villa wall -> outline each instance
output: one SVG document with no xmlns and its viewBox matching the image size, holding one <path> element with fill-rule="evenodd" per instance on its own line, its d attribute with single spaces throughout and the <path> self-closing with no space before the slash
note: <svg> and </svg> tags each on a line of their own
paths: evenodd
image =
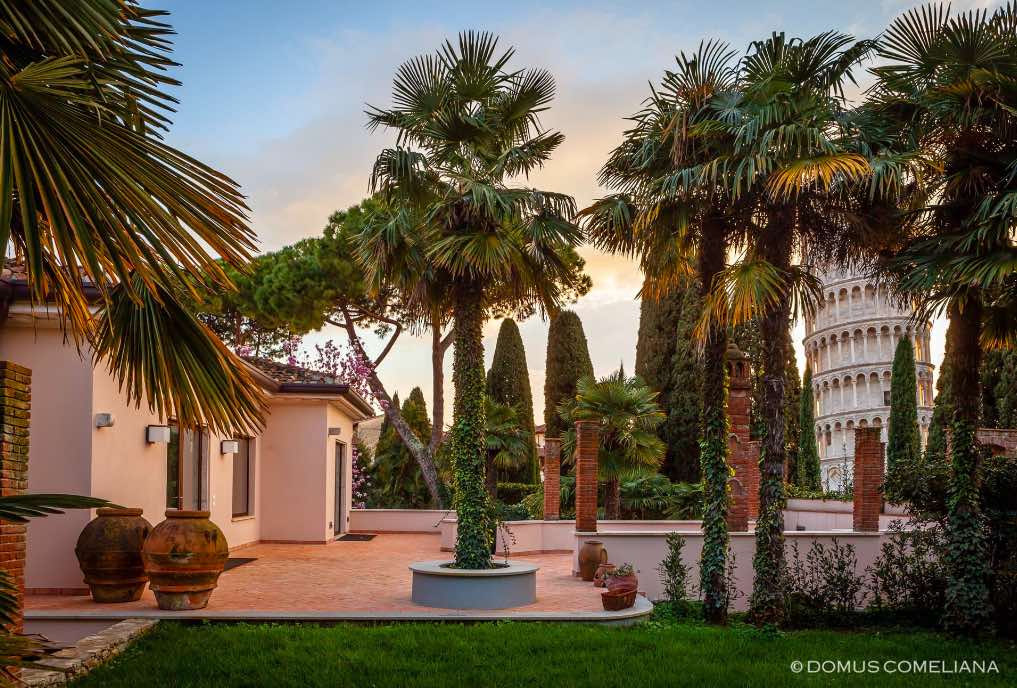
<svg viewBox="0 0 1017 688">
<path fill-rule="evenodd" d="M 574 553 L 588 540 L 598 540 L 604 544 L 610 561 L 616 564 L 631 563 L 639 573 L 639 588 L 651 600 L 662 599 L 663 589 L 657 570 L 658 563 L 667 555 L 666 533 L 629 531 L 602 531 L 595 534 L 577 534 L 574 540 Z M 785 540 L 789 548 L 796 542 L 803 557 L 814 541 L 829 546 L 836 539 L 841 545 L 850 544 L 855 548 L 858 564 L 856 571 L 860 576 L 877 558 L 886 533 L 823 532 L 804 531 L 800 532 L 785 532 Z M 731 533 L 730 547 L 735 559 L 735 582 L 739 595 L 732 606 L 740 610 L 746 609 L 751 590 L 753 573 L 752 562 L 755 549 L 755 533 Z M 686 543 L 682 553 L 682 559 L 689 569 L 689 582 L 695 584 L 699 577 L 699 561 L 704 539 L 700 532 L 684 533 Z M 578 559 L 573 555 L 573 569 L 578 571 Z"/>
<path fill-rule="evenodd" d="M 327 407 L 327 432 L 338 430 L 339 434 L 327 437 L 326 458 L 326 487 L 325 502 L 328 515 L 326 523 L 331 524 L 335 518 L 339 520 L 342 532 L 349 532 L 350 526 L 352 466 L 352 440 L 354 433 L 352 420 L 329 403 Z M 335 462 L 336 456 L 335 445 L 341 441 L 345 446 L 342 482 L 345 487 L 342 502 L 342 513 L 335 514 Z M 325 537 L 332 537 L 335 530 L 328 530 Z"/>
<path fill-rule="evenodd" d="M 354 532 L 377 533 L 422 533 L 439 534 L 441 520 L 452 512 L 444 510 L 403 509 L 352 509 L 349 516 L 349 531 Z"/>
</svg>

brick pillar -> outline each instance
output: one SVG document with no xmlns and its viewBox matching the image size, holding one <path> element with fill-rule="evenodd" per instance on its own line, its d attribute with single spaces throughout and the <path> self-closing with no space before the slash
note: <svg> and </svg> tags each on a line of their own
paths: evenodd
<svg viewBox="0 0 1017 688">
<path fill-rule="evenodd" d="M 560 438 L 545 438 L 544 453 L 544 520 L 558 520 L 560 516 Z"/>
<path fill-rule="evenodd" d="M 760 480 L 759 457 L 759 442 L 750 442 L 751 402 L 752 383 L 751 378 L 751 369 L 748 356 L 731 343 L 726 353 L 729 386 L 728 411 L 730 425 L 729 444 L 729 462 L 743 490 L 737 495 L 732 495 L 732 507 L 738 511 L 744 510 L 749 518 L 757 518 L 759 511 L 759 484 Z M 734 503 L 739 499 L 745 502 L 744 508 Z"/>
<path fill-rule="evenodd" d="M 598 456 L 599 452 L 599 427 L 596 421 L 576 421 L 576 532 L 597 532 Z"/>
<path fill-rule="evenodd" d="M 31 391 L 31 370 L 8 361 L 0 361 L 0 492 L 3 496 L 23 494 L 27 485 Z M 18 588 L 19 610 L 17 620 L 11 627 L 19 633 L 23 627 L 20 611 L 23 602 L 26 543 L 26 528 L 23 524 L 1 523 L 0 528 L 0 567 L 10 575 Z"/>
<path fill-rule="evenodd" d="M 731 477 L 728 482 L 729 492 L 730 496 L 726 521 L 729 532 L 747 532 L 749 523 L 748 504 L 746 497 L 746 489 L 736 477 Z"/>
<path fill-rule="evenodd" d="M 883 479 L 884 462 L 880 428 L 876 427 L 855 428 L 855 447 L 853 480 L 854 490 L 853 517 L 853 531 L 879 532 L 879 519 L 882 508 L 881 486 Z"/>
</svg>

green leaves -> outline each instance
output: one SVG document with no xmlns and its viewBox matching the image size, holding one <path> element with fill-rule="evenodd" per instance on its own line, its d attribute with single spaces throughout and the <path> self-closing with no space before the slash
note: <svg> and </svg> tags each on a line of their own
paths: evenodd
<svg viewBox="0 0 1017 688">
<path fill-rule="evenodd" d="M 175 418 L 181 425 L 192 427 L 206 425 L 215 432 L 228 434 L 239 431 L 255 432 L 261 427 L 261 410 L 265 404 L 264 394 L 243 363 L 191 312 L 181 304 L 173 293 L 160 288 L 150 291 L 140 277 L 132 277 L 129 283 L 113 290 L 98 319 L 94 354 L 97 364 L 104 362 L 131 403 L 139 405 L 144 401 L 150 410 L 164 419 Z"/>
<path fill-rule="evenodd" d="M 64 513 L 64 509 L 87 509 L 111 506 L 106 500 L 90 497 L 60 494 L 24 494 L 22 495 L 11 495 L 0 497 L 0 521 L 15 523 L 27 523 L 30 518 L 39 517 Z"/>
</svg>

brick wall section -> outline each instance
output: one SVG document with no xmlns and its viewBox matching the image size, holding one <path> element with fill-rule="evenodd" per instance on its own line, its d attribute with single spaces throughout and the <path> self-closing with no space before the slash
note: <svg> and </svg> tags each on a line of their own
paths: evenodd
<svg viewBox="0 0 1017 688">
<path fill-rule="evenodd" d="M 576 421 L 576 532 L 597 532 L 597 506 L 599 435 L 599 425 L 594 421 Z"/>
<path fill-rule="evenodd" d="M 746 498 L 746 489 L 736 477 L 731 477 L 728 482 L 730 497 L 726 521 L 729 532 L 747 532 L 749 520 L 748 507 L 748 501 Z"/>
<path fill-rule="evenodd" d="M 27 485 L 30 411 L 31 403 L 31 370 L 7 361 L 0 361 L 0 492 L 3 496 L 23 494 Z M 18 587 L 19 607 L 24 594 L 24 577 L 26 546 L 26 526 L 3 522 L 0 526 L 0 568 L 11 576 Z M 12 628 L 19 631 L 23 627 L 20 615 Z"/>
<path fill-rule="evenodd" d="M 743 489 L 739 495 L 732 495 L 732 505 L 739 499 L 746 502 L 744 508 L 737 506 L 739 512 L 744 510 L 750 518 L 757 518 L 759 511 L 759 484 L 760 480 L 759 459 L 759 442 L 750 442 L 751 404 L 751 369 L 748 356 L 731 344 L 726 352 L 729 384 L 728 414 L 730 423 L 729 446 L 729 463 L 735 471 L 735 475 Z"/>
<path fill-rule="evenodd" d="M 1003 429 L 979 428 L 976 432 L 976 439 L 980 444 L 991 448 L 993 454 L 1011 456 L 1017 456 L 1017 430 L 1011 429 Z"/>
<path fill-rule="evenodd" d="M 853 530 L 860 532 L 879 532 L 879 519 L 882 508 L 881 486 L 884 472 L 884 450 L 880 435 L 880 429 L 876 427 L 855 429 L 855 448 L 853 482 L 854 486 L 853 519 Z"/>
<path fill-rule="evenodd" d="M 560 516 L 560 438 L 545 438 L 544 453 L 544 520 L 558 520 Z"/>
</svg>

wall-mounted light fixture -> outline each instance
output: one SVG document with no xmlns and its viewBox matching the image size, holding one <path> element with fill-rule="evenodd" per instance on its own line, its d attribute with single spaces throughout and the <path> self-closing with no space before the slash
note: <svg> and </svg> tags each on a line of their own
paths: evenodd
<svg viewBox="0 0 1017 688">
<path fill-rule="evenodd" d="M 223 440 L 221 443 L 221 454 L 234 454 L 239 452 L 239 442 L 236 440 Z"/>
<path fill-rule="evenodd" d="M 95 415 L 95 428 L 102 428 L 114 426 L 115 418 L 112 413 L 99 413 Z"/>
<path fill-rule="evenodd" d="M 341 436 L 341 427 L 329 427 L 327 433 L 329 437 Z"/>
<path fill-rule="evenodd" d="M 146 441 L 151 444 L 156 443 L 170 443 L 170 427 L 163 425 L 149 425 L 146 429 Z"/>
</svg>

